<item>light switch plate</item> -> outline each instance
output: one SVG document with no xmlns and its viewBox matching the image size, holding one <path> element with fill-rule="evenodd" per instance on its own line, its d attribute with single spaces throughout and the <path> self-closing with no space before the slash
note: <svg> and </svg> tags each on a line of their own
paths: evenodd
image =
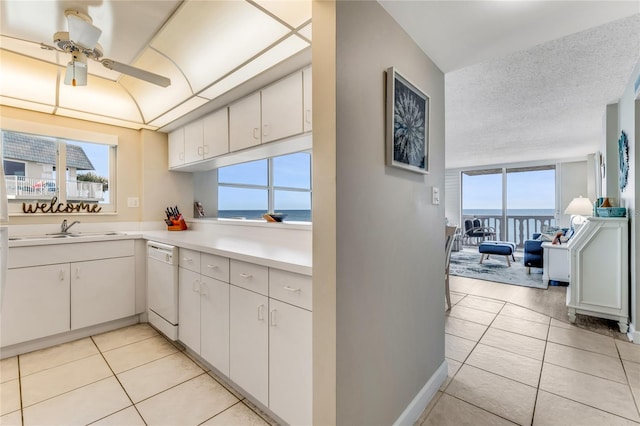
<svg viewBox="0 0 640 426">
<path fill-rule="evenodd" d="M 441 204 L 440 203 L 440 197 L 439 188 L 434 186 L 433 188 L 432 186 L 432 204 L 437 205 Z"/>
<path fill-rule="evenodd" d="M 128 197 L 127 202 L 128 207 L 132 208 L 136 208 L 139 207 L 139 198 L 137 197 Z"/>
</svg>

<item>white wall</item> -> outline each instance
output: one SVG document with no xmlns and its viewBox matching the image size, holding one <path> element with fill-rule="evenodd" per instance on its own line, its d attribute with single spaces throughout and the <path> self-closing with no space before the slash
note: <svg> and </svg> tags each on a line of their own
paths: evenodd
<svg viewBox="0 0 640 426">
<path fill-rule="evenodd" d="M 334 22 L 329 2 L 314 2 L 313 92 L 314 114 L 314 255 L 314 424 L 387 425 L 394 422 L 444 361 L 444 205 L 431 205 L 431 186 L 444 187 L 444 76 L 377 2 L 340 1 L 335 3 Z M 394 65 L 404 76 L 431 96 L 430 145 L 430 174 L 423 175 L 385 166 L 385 70 Z M 331 392 L 335 393 L 335 408 L 331 408 Z M 334 318 L 331 304 L 335 294 Z M 335 133 L 329 135 L 335 122 Z M 318 43 L 325 44 L 322 52 Z"/>
<path fill-rule="evenodd" d="M 619 102 L 618 113 L 619 124 L 618 138 L 622 130 L 626 133 L 629 141 L 629 161 L 630 165 L 627 186 L 623 192 L 618 192 L 621 206 L 626 207 L 630 223 L 630 264 L 631 308 L 632 336 L 635 343 L 640 344 L 640 290 L 638 286 L 638 278 L 640 274 L 640 263 L 638 259 L 637 245 L 640 240 L 640 227 L 638 223 L 640 212 L 640 199 L 637 194 L 640 189 L 640 175 L 637 171 L 640 166 L 640 158 L 637 148 L 640 143 L 640 91 L 634 90 L 634 85 L 640 74 L 640 60 L 631 75 L 629 82 Z M 617 157 L 617 140 L 615 146 L 615 152 Z M 617 184 L 617 172 L 615 176 Z"/>
<path fill-rule="evenodd" d="M 572 200 L 577 197 L 588 197 L 588 163 L 586 161 L 558 163 L 556 167 L 556 174 L 558 197 L 559 202 L 557 207 L 559 211 L 559 227 L 569 227 L 571 216 L 563 213 Z M 591 202 L 595 201 L 592 197 Z"/>
<path fill-rule="evenodd" d="M 617 154 L 618 156 L 617 141 L 619 136 L 618 109 L 618 104 L 607 104 L 604 121 L 605 126 L 604 131 L 605 132 L 604 145 L 601 150 L 605 158 L 605 176 L 603 180 L 602 192 L 603 196 L 610 197 L 619 198 L 618 183 L 617 175 L 618 163 Z"/>
</svg>

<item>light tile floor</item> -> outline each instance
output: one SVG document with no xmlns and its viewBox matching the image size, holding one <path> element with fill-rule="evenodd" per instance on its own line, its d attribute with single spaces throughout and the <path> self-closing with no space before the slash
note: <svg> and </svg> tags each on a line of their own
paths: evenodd
<svg viewBox="0 0 640 426">
<path fill-rule="evenodd" d="M 421 425 L 560 425 L 565 426 L 640 425 L 640 346 L 624 341 L 624 335 L 613 336 L 601 330 L 591 331 L 501 299 L 495 283 L 468 282 L 457 278 L 457 284 L 451 286 L 458 291 L 451 294 L 454 306 L 445 316 L 445 354 L 448 364 L 448 378 L 416 424 Z M 529 300 L 550 297 L 560 300 L 555 296 L 530 296 L 530 289 L 518 291 L 506 287 L 512 301 L 524 297 Z M 475 286 L 473 295 L 459 291 Z M 490 297 L 481 297 L 483 285 Z M 549 311 L 562 313 L 562 308 Z"/>
<path fill-rule="evenodd" d="M 0 361 L 0 425 L 179 425 L 266 425 L 274 423 L 255 406 L 232 389 L 218 381 L 213 374 L 146 324 L 140 324 Z"/>
</svg>

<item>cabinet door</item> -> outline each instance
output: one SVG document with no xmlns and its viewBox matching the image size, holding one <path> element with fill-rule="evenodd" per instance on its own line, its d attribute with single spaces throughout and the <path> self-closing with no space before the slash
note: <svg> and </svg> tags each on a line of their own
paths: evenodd
<svg viewBox="0 0 640 426">
<path fill-rule="evenodd" d="M 185 140 L 184 135 L 184 128 L 180 128 L 168 134 L 168 163 L 169 169 L 184 164 L 185 160 L 184 144 Z"/>
<path fill-rule="evenodd" d="M 260 91 L 249 96 L 229 106 L 229 147 L 231 152 L 258 145 L 261 143 L 261 138 Z"/>
<path fill-rule="evenodd" d="M 126 257 L 79 262 L 71 263 L 71 329 L 73 330 L 130 316 L 135 314 L 135 267 L 134 256 Z"/>
<path fill-rule="evenodd" d="M 289 305 L 276 300 L 270 299 L 269 338 L 269 408 L 289 424 L 296 425 L 307 425 L 312 424 L 312 312 Z"/>
<path fill-rule="evenodd" d="M 268 327 L 267 323 L 268 311 L 268 297 L 231 285 L 230 290 L 230 373 L 228 377 L 266 406 L 268 405 Z"/>
<path fill-rule="evenodd" d="M 225 375 L 229 376 L 229 284 L 201 275 L 201 356 L 217 369 Z"/>
<path fill-rule="evenodd" d="M 229 130 L 228 109 L 225 107 L 205 117 L 203 121 L 203 151 L 205 159 L 224 154 L 229 153 Z"/>
<path fill-rule="evenodd" d="M 262 90 L 262 142 L 265 143 L 301 133 L 303 130 L 303 118 L 302 73 L 298 72 Z"/>
<path fill-rule="evenodd" d="M 303 132 L 312 131 L 312 68 L 307 68 L 303 70 L 303 120 Z"/>
<path fill-rule="evenodd" d="M 179 270 L 179 292 L 178 339 L 197 353 L 200 353 L 200 335 L 201 331 L 200 326 L 201 322 L 200 313 L 200 274 L 180 267 Z"/>
<path fill-rule="evenodd" d="M 69 331 L 70 311 L 70 291 L 69 264 L 52 265 L 13 269 L 8 269 L 6 277 L 6 284 L 4 288 L 0 337 L 1 347 Z"/>
<path fill-rule="evenodd" d="M 184 163 L 190 163 L 204 159 L 203 142 L 203 120 L 198 120 L 188 124 L 184 128 Z"/>
</svg>

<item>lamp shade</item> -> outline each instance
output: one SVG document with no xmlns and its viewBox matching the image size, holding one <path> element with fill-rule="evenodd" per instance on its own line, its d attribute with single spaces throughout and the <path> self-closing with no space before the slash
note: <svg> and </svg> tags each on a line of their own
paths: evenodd
<svg viewBox="0 0 640 426">
<path fill-rule="evenodd" d="M 572 215 L 591 216 L 593 212 L 593 204 L 588 198 L 584 198 L 581 196 L 572 200 L 567 207 L 564 212 L 566 214 Z"/>
</svg>

